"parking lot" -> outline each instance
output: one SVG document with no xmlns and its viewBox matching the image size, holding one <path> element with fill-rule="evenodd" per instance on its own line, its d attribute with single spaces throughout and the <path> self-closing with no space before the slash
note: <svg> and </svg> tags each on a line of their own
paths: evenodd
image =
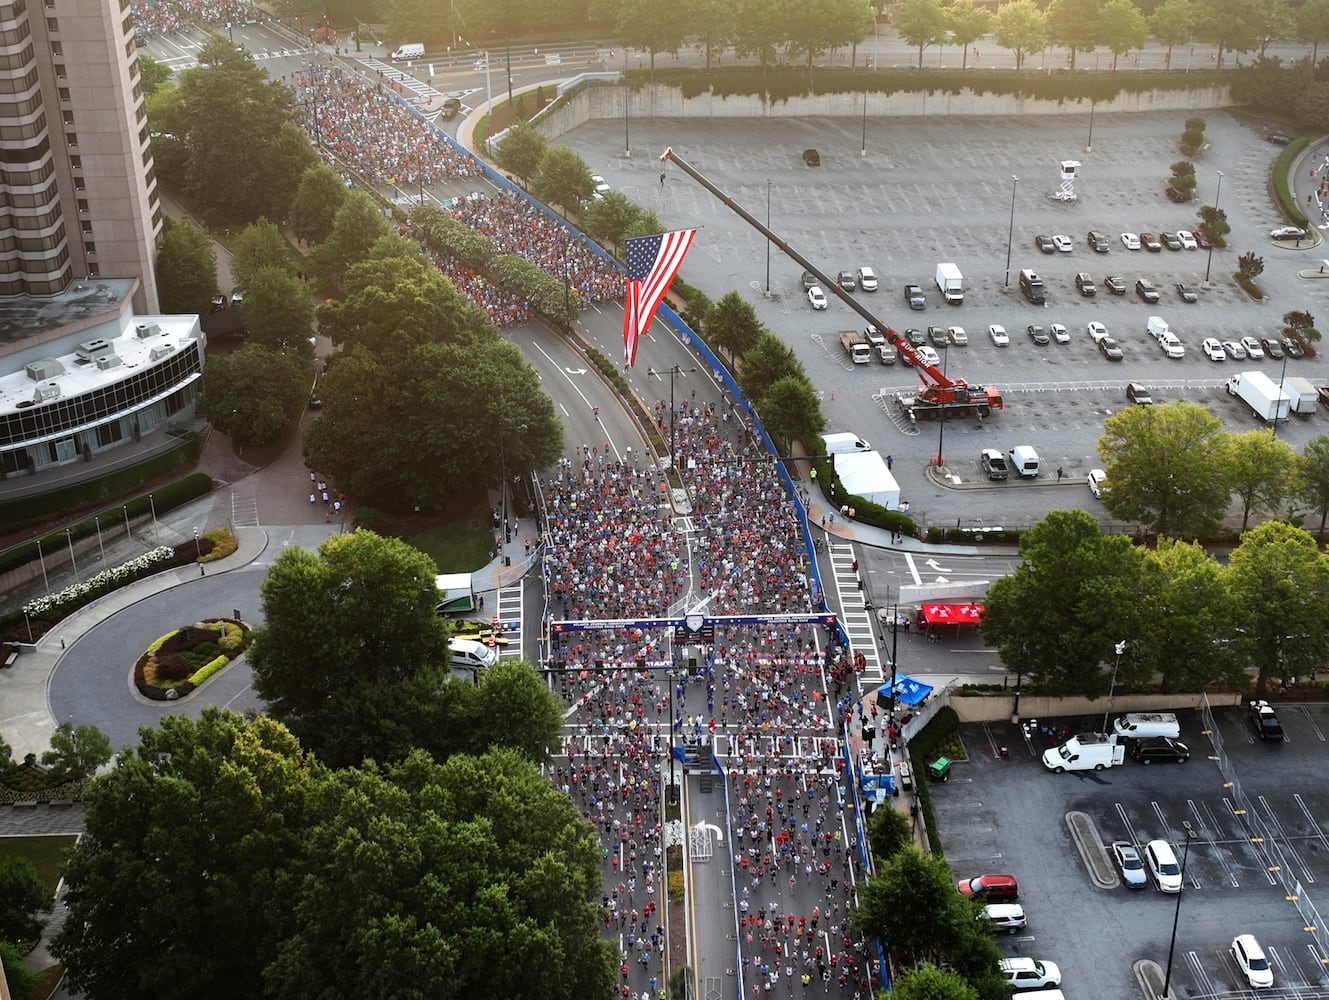
<svg viewBox="0 0 1329 1000">
<path fill-rule="evenodd" d="M 1279 360 L 1209 362 L 1199 350 L 1203 338 L 1270 337 L 1290 308 L 1316 310 L 1329 285 L 1297 276 L 1329 253 L 1271 242 L 1269 232 L 1284 221 L 1268 195 L 1268 172 L 1280 148 L 1265 141 L 1263 128 L 1220 111 L 1204 111 L 1208 149 L 1196 162 L 1197 202 L 1183 206 L 1168 201 L 1163 192 L 1186 114 L 1096 115 L 1091 152 L 1085 152 L 1089 115 L 1011 119 L 867 119 L 865 156 L 861 121 L 846 119 L 770 120 L 633 120 L 631 158 L 624 158 L 622 122 L 590 122 L 559 137 L 617 189 L 656 214 L 667 227 L 702 227 L 680 276 L 715 298 L 737 288 L 767 326 L 793 346 L 819 390 L 831 430 L 853 430 L 896 458 L 893 470 L 913 510 L 935 518 L 1037 519 L 1037 512 L 996 492 L 982 500 L 937 489 L 924 474 L 939 442 L 936 428 L 909 428 L 878 404 L 879 391 L 917 387 L 917 374 L 902 366 L 850 365 L 836 333 L 862 324 L 854 312 L 833 298 L 827 310 L 813 311 L 801 287 L 802 268 L 776 250 L 770 252 L 770 295 L 766 294 L 767 243 L 699 185 L 666 165 L 663 186 L 657 154 L 669 145 L 748 210 L 764 220 L 769 185 L 771 228 L 828 273 L 870 265 L 880 277 L 880 289 L 859 299 L 893 328 L 961 325 L 970 345 L 941 352 L 948 376 L 1002 389 L 1007 408 L 982 425 L 961 420 L 945 428 L 947 464 L 976 460 L 978 448 L 1033 444 L 1051 469 L 1094 468 L 1102 418 L 1124 403 L 1124 382 L 1143 380 L 1167 400 L 1195 391 L 1236 431 L 1258 426 L 1211 389 L 1229 373 L 1257 366 L 1276 379 L 1284 368 Z M 1194 229 L 1198 205 L 1217 198 L 1232 227 L 1229 250 L 1214 250 L 1208 290 L 1201 287 L 1209 261 L 1206 250 L 1127 251 L 1119 234 Z M 1250 250 L 1264 257 L 1266 304 L 1252 303 L 1230 278 L 1239 254 Z M 963 305 L 945 306 L 932 278 L 941 260 L 958 264 L 967 288 Z M 1164 316 L 1187 347 L 1184 359 L 1168 359 L 1144 331 L 1150 315 Z M 1090 319 L 1104 323 L 1123 349 L 1123 362 L 1105 361 L 1085 333 Z M 1070 344 L 1036 347 L 1024 332 L 1030 323 L 1064 323 L 1073 335 Z M 1046 306 L 1030 306 L 1018 291 L 1019 269 L 1038 269 L 1048 289 Z M 1053 200 L 1063 158 L 1081 161 L 1074 204 Z M 1286 429 L 1294 445 L 1329 428 L 1327 414 Z M 1320 359 L 1287 361 L 1287 372 L 1322 381 L 1329 370 Z M 1038 234 L 1070 236 L 1072 252 L 1044 255 L 1033 242 Z M 902 294 L 906 283 L 922 285 L 930 303 L 924 312 L 908 310 Z M 1161 289 L 1157 305 L 1140 301 L 1133 286 L 1143 276 Z M 1093 299 L 1079 296 L 1073 278 L 1084 270 L 1100 285 Z M 1091 228 L 1109 235 L 1108 253 L 1090 251 L 1084 236 Z M 986 332 L 995 322 L 1011 333 L 1010 347 L 993 347 Z M 1108 295 L 1101 283 L 1109 273 L 1126 281 L 1125 296 Z M 1197 287 L 1198 302 L 1184 304 L 1174 291 L 1177 281 Z M 821 167 L 807 167 L 799 154 L 810 146 L 820 150 Z"/>
<path fill-rule="evenodd" d="M 1243 816 L 1217 765 L 1208 758 L 1213 749 L 1196 712 L 1179 713 L 1183 740 L 1193 752 L 1189 763 L 1143 766 L 1132 761 L 1098 772 L 1051 774 L 1040 762 L 1042 751 L 1056 741 L 1042 736 L 1026 741 L 1021 728 L 1005 722 L 962 726 L 961 734 L 969 760 L 955 765 L 947 784 L 932 786 L 932 800 L 946 855 L 958 878 L 991 872 L 1017 876 L 1029 926 L 1021 933 L 997 938 L 1002 953 L 1055 961 L 1062 967 L 1066 995 L 1123 1000 L 1141 995 L 1132 965 L 1145 958 L 1166 967 L 1176 897 L 1154 889 L 1096 888 L 1066 820 L 1070 813 L 1086 813 L 1104 846 L 1127 839 L 1142 851 L 1149 839 L 1165 838 L 1182 858 L 1188 822 L 1192 829 L 1173 968 L 1173 992 L 1182 997 L 1208 997 L 1250 992 L 1228 950 L 1234 935 L 1253 932 L 1270 958 L 1278 995 L 1321 995 L 1329 985 L 1319 950 L 1272 868 L 1286 869 L 1321 910 L 1329 913 L 1329 796 L 1318 777 L 1329 732 L 1329 705 L 1278 706 L 1287 742 L 1271 745 L 1258 743 L 1242 709 L 1215 709 L 1218 733 L 1257 817 Z M 1102 727 L 1102 715 L 1085 719 L 1037 721 L 1078 730 Z"/>
</svg>

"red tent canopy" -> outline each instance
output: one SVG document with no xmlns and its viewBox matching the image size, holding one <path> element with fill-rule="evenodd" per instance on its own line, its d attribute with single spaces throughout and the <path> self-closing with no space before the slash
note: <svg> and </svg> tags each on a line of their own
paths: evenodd
<svg viewBox="0 0 1329 1000">
<path fill-rule="evenodd" d="M 983 613 L 983 605 L 975 603 L 961 604 L 945 604 L 930 603 L 920 605 L 919 620 L 925 625 L 937 625 L 978 626 Z"/>
</svg>

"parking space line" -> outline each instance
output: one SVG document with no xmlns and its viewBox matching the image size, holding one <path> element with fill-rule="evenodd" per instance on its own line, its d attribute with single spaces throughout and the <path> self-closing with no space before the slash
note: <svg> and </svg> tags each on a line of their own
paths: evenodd
<svg viewBox="0 0 1329 1000">
<path fill-rule="evenodd" d="M 1303 715 L 1321 743 L 1329 742 L 1329 738 L 1317 723 L 1313 715 L 1305 705 L 1301 705 L 1296 708 Z"/>
<path fill-rule="evenodd" d="M 1252 847 L 1257 855 L 1257 859 L 1261 861 L 1264 873 L 1271 886 L 1277 884 L 1277 880 L 1272 870 L 1273 862 L 1264 846 L 1253 837 L 1248 828 L 1242 831 L 1245 835 L 1247 841 Z M 1243 813 L 1237 809 L 1231 800 L 1224 798 L 1223 802 L 1230 812 L 1240 827 L 1245 825 L 1242 819 Z"/>
<path fill-rule="evenodd" d="M 1197 992 L 1205 996 L 1216 996 L 1220 991 L 1216 986 L 1205 965 L 1198 954 L 1193 950 L 1185 953 L 1185 960 L 1195 979 L 1200 982 L 1202 987 Z"/>
<path fill-rule="evenodd" d="M 1292 838 L 1288 835 L 1276 813 L 1269 804 L 1265 796 L 1260 795 L 1257 800 L 1259 805 L 1265 813 L 1266 825 L 1281 843 L 1279 847 L 1280 854 L 1289 855 L 1302 870 L 1302 882 L 1315 883 L 1315 877 L 1293 844 Z"/>
<path fill-rule="evenodd" d="M 1309 824 L 1315 831 L 1322 845 L 1329 851 L 1329 838 L 1319 823 L 1312 814 L 1306 804 L 1302 796 L 1298 793 L 1294 793 L 1293 797 Z"/>
</svg>

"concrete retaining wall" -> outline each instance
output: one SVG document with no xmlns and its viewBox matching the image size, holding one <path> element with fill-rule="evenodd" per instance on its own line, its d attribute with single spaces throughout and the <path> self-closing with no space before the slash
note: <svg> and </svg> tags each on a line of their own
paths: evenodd
<svg viewBox="0 0 1329 1000">
<path fill-rule="evenodd" d="M 1107 699 L 1069 698 L 1052 698 L 1025 694 L 1020 699 L 1020 719 L 1059 717 L 1102 714 L 1107 707 Z M 1172 711 L 1180 709 L 1200 709 L 1204 699 L 1202 692 L 1146 695 L 1117 695 L 1112 700 L 1110 713 L 1114 716 L 1127 712 Z M 960 722 L 1009 721 L 1015 700 L 1012 693 L 999 696 L 983 696 L 951 694 L 949 704 L 958 714 Z M 1235 693 L 1208 694 L 1209 705 L 1216 707 L 1240 705 L 1242 694 Z"/>
<path fill-rule="evenodd" d="M 707 93 L 686 99 L 680 89 L 659 84 L 630 89 L 607 83 L 591 83 L 542 113 L 533 124 L 550 140 L 592 119 L 624 119 L 626 102 L 629 119 L 648 118 L 766 118 L 861 117 L 864 112 L 862 92 L 810 95 L 768 103 L 756 95 L 717 96 Z M 921 92 L 867 95 L 867 114 L 871 117 L 1004 117 L 1090 113 L 1089 99 L 1059 101 L 998 94 L 962 93 Z M 1120 93 L 1115 99 L 1094 102 L 1095 114 L 1161 111 L 1193 111 L 1235 105 L 1226 85 L 1190 90 L 1156 90 Z"/>
</svg>

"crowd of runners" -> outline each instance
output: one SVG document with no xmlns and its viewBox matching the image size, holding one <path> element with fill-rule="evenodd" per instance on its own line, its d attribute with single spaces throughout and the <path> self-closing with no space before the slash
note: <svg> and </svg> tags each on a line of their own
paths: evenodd
<svg viewBox="0 0 1329 1000">
<path fill-rule="evenodd" d="M 237 0 L 171 0 L 170 4 L 163 0 L 133 0 L 132 9 L 136 33 L 141 36 L 164 34 L 181 31 L 189 27 L 191 20 L 206 24 L 241 23 L 253 15 L 254 9 L 251 4 Z"/>
</svg>

